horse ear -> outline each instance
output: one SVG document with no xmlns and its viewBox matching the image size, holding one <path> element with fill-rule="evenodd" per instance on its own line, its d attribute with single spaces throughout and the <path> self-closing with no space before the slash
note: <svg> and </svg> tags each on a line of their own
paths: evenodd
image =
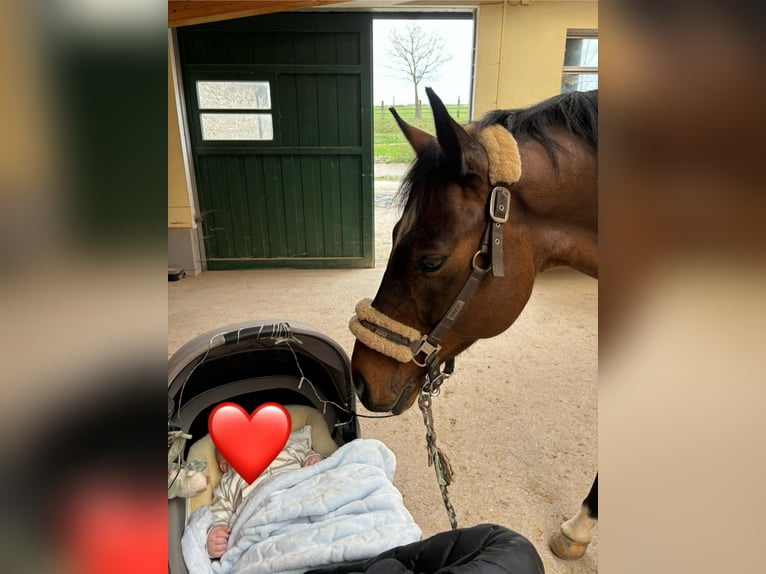
<svg viewBox="0 0 766 574">
<path fill-rule="evenodd" d="M 433 136 L 415 127 L 408 124 L 401 118 L 393 107 L 389 108 L 399 127 L 416 153 L 416 155 L 420 155 L 427 145 L 434 140 Z"/>
<path fill-rule="evenodd" d="M 484 178 L 488 167 L 488 159 L 485 149 L 469 135 L 467 131 L 450 116 L 444 104 L 431 88 L 427 86 L 426 91 L 433 112 L 438 141 L 446 156 L 456 164 L 460 166 L 461 176 L 470 173 L 476 173 Z"/>
</svg>

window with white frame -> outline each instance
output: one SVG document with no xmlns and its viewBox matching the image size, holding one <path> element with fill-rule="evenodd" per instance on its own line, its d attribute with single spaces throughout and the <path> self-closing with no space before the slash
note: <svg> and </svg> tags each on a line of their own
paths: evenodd
<svg viewBox="0 0 766 574">
<path fill-rule="evenodd" d="M 598 30 L 568 30 L 565 49 L 561 87 L 561 92 L 582 91 L 598 89 Z"/>
</svg>

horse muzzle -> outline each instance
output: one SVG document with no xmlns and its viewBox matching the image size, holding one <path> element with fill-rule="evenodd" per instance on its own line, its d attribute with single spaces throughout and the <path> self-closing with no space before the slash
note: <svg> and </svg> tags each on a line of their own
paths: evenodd
<svg viewBox="0 0 766 574">
<path fill-rule="evenodd" d="M 381 356 L 378 352 L 357 341 L 352 358 L 354 387 L 357 395 L 363 405 L 372 412 L 390 412 L 396 415 L 400 414 L 409 408 L 413 403 L 420 385 L 421 371 L 416 366 L 394 361 Z"/>
</svg>

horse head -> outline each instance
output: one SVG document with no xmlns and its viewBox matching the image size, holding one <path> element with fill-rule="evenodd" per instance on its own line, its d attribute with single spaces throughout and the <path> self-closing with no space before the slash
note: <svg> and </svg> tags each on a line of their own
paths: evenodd
<svg viewBox="0 0 766 574">
<path fill-rule="evenodd" d="M 440 334 L 434 353 L 440 364 L 453 358 L 477 340 L 498 335 L 515 321 L 530 297 L 535 277 L 543 269 L 564 263 L 589 272 L 594 263 L 586 260 L 595 255 L 595 230 L 591 230 L 595 213 L 584 214 L 577 199 L 564 217 L 558 205 L 566 193 L 579 192 L 583 184 L 595 186 L 595 177 L 569 161 L 560 161 L 552 170 L 550 153 L 535 139 L 518 143 L 503 125 L 463 127 L 451 118 L 443 103 L 432 90 L 426 89 L 435 119 L 436 137 L 404 122 L 392 108 L 393 115 L 417 156 L 400 189 L 403 212 L 393 231 L 391 255 L 377 294 L 371 302 L 359 305 L 351 326 L 357 338 L 352 357 L 355 385 L 361 401 L 369 410 L 401 413 L 412 405 L 422 387 L 430 343 L 418 349 L 418 341 L 444 328 L 446 317 L 454 316 Z M 558 146 L 578 160 L 587 155 L 559 138 Z M 586 247 L 575 246 L 577 233 L 587 236 Z M 473 294 L 465 302 L 459 299 L 470 283 Z M 559 190 L 579 177 L 575 190 Z"/>
</svg>

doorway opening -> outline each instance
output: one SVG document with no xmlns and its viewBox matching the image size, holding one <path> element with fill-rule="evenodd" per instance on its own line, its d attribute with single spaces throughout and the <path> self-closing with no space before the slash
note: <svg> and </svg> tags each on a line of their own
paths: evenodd
<svg viewBox="0 0 766 574">
<path fill-rule="evenodd" d="M 374 189 L 375 213 L 375 266 L 385 266 L 391 250 L 391 232 L 400 215 L 394 199 L 402 179 L 414 157 L 414 152 L 398 127 L 388 108 L 393 107 L 406 122 L 430 133 L 434 133 L 433 118 L 425 93 L 425 87 L 431 87 L 447 106 L 453 117 L 460 123 L 468 123 L 472 118 L 472 104 L 475 39 L 475 21 L 473 12 L 435 14 L 431 13 L 374 15 L 372 25 L 373 81 Z"/>
</svg>

